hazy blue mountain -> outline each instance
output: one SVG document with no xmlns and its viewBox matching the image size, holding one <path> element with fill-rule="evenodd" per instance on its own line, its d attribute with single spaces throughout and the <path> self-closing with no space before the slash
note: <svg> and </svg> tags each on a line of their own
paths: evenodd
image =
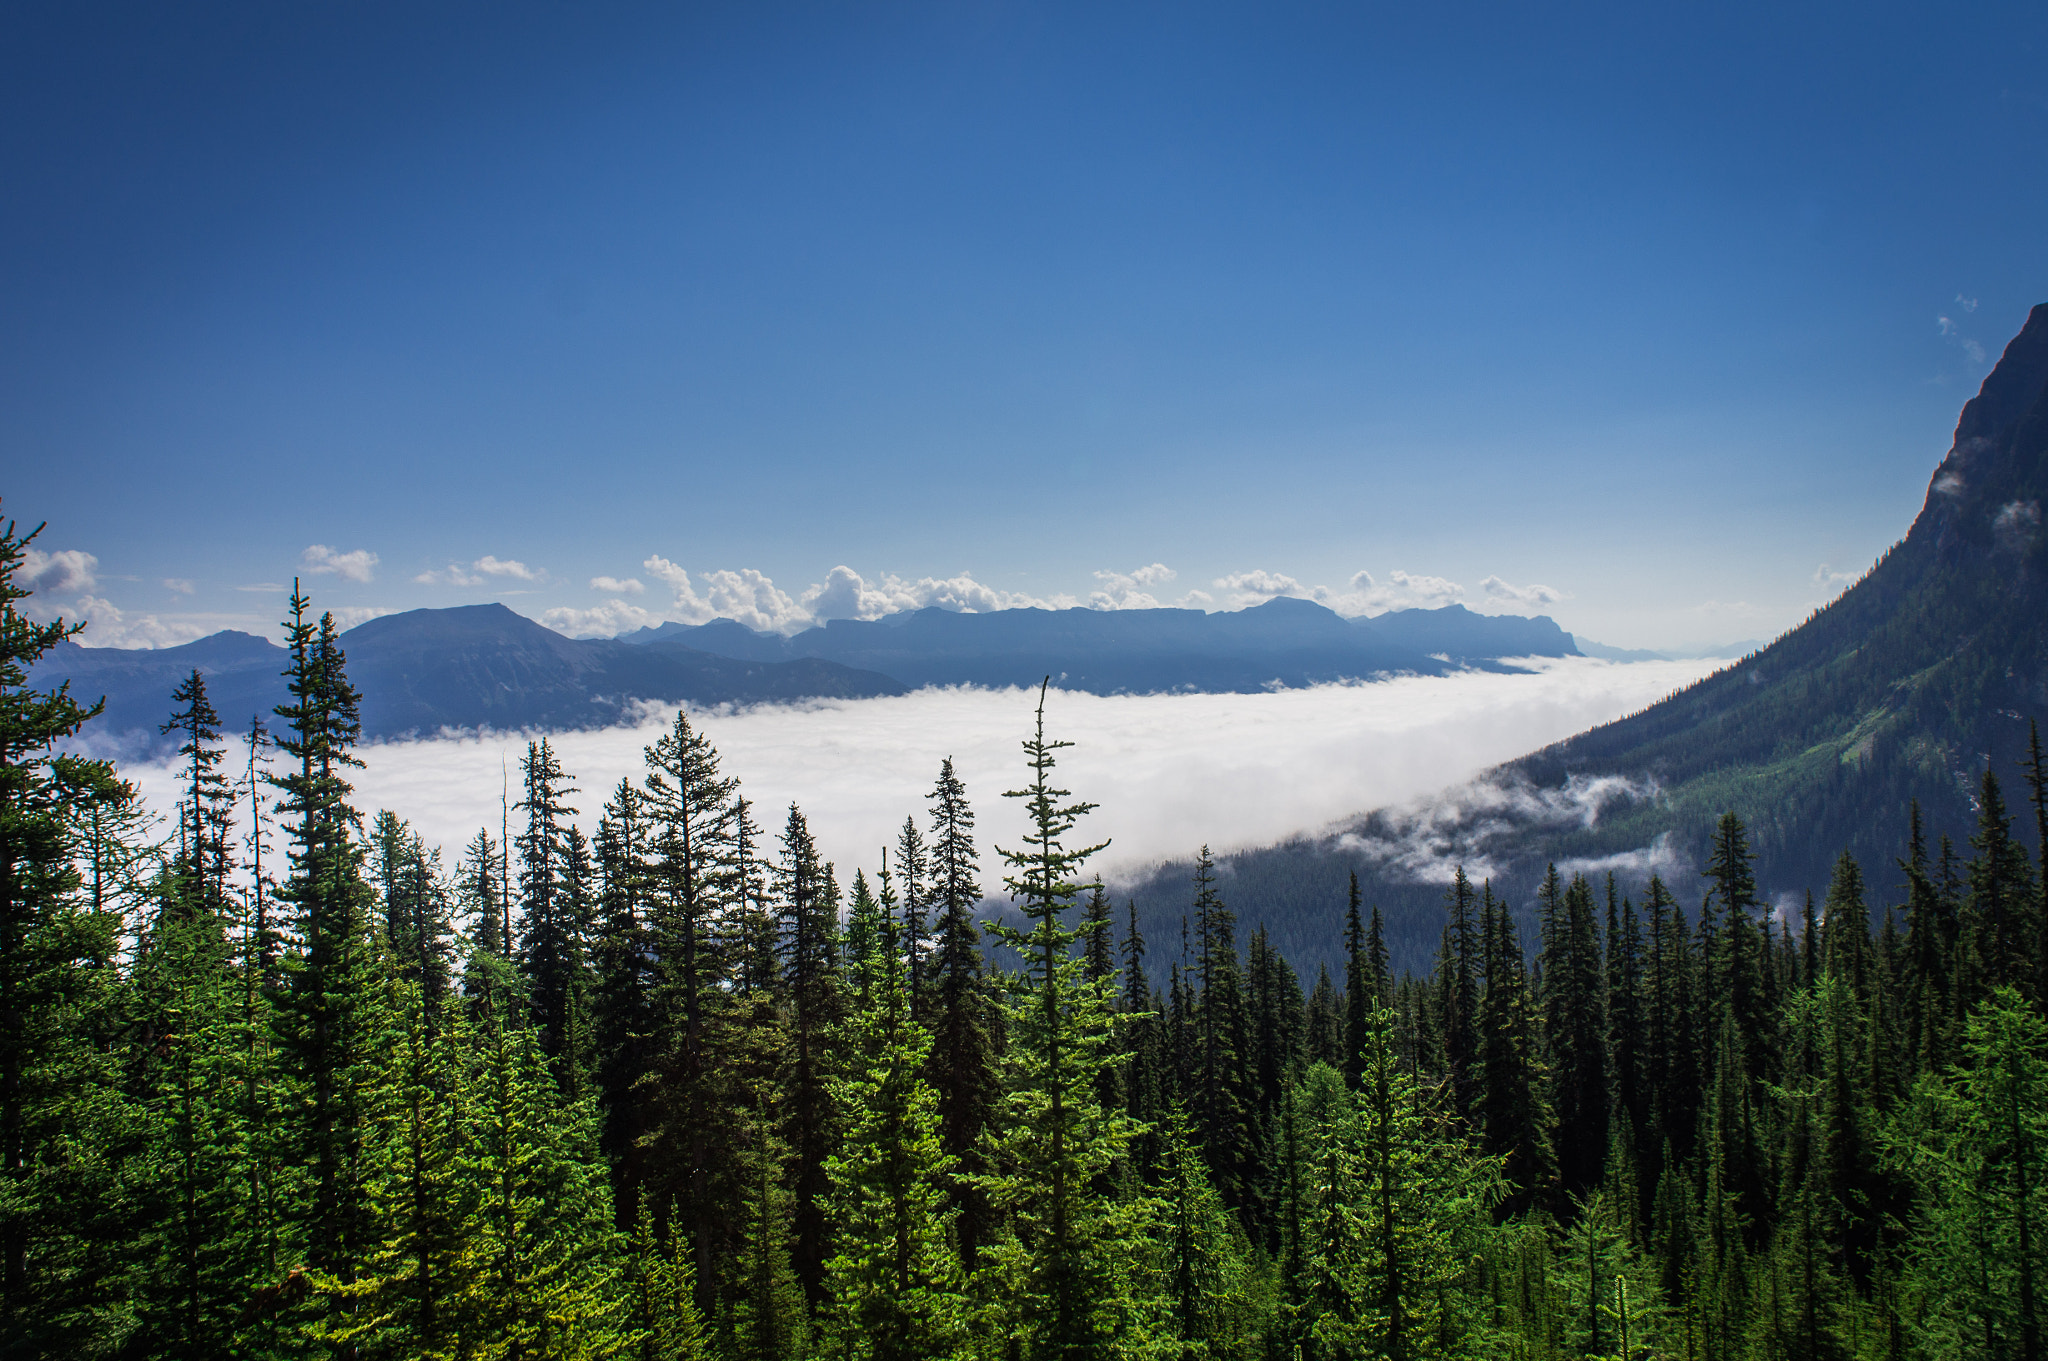
<svg viewBox="0 0 2048 1361">
<path fill-rule="evenodd" d="M 817 697 L 863 697 L 903 693 L 903 686 L 884 676 L 817 659 L 749 662 L 673 646 L 650 650 L 610 640 L 570 640 L 498 603 L 389 615 L 359 625 L 342 636 L 350 678 L 361 693 L 365 736 L 379 738 L 451 728 L 572 729 L 607 725 L 627 716 L 634 702 L 747 703 Z M 265 716 L 284 699 L 284 649 L 248 634 L 227 632 L 175 648 L 154 650 L 92 649 L 64 643 L 32 673 L 37 685 L 68 678 L 78 696 L 107 698 L 107 708 L 88 736 L 112 739 L 131 750 L 161 747 L 156 728 L 170 711 L 170 690 L 195 667 L 208 676 L 209 694 L 229 729 L 245 729 L 252 714 Z"/>
<path fill-rule="evenodd" d="M 285 661 L 284 650 L 266 639 L 238 631 L 225 631 L 186 644 L 158 649 L 86 648 L 72 642 L 59 643 L 30 673 L 31 684 L 45 686 L 69 678 L 74 695 L 89 701 L 105 697 L 106 710 L 87 732 L 94 739 L 123 735 L 127 746 L 154 747 L 162 744 L 157 728 L 171 711 L 170 692 L 195 668 L 207 677 L 209 696 L 228 731 L 246 731 L 251 717 L 261 714 L 268 725 L 272 708 L 286 697 L 279 673 Z"/>
<path fill-rule="evenodd" d="M 1508 821 L 1497 808 L 1422 823 L 1391 809 L 1356 818 L 1327 834 L 1227 858 L 1226 892 L 1248 926 L 1264 920 L 1300 965 L 1335 958 L 1347 875 L 1354 870 L 1387 913 L 1400 965 L 1426 969 L 1441 930 L 1441 884 L 1425 881 L 1462 857 L 1524 907 L 1546 860 L 1574 861 L 1594 872 L 1613 867 L 1630 884 L 1653 862 L 1687 903 L 1696 906 L 1708 832 L 1720 813 L 1733 809 L 1750 825 L 1759 885 L 1768 896 L 1824 892 L 1831 863 L 1846 849 L 1864 866 L 1874 907 L 1901 900 L 1895 859 L 1906 851 L 1910 801 L 1920 800 L 1931 845 L 1945 832 L 1966 852 L 1975 817 L 1974 797 L 1987 764 L 1998 773 L 2026 844 L 2036 840 L 2019 765 L 2031 721 L 2048 721 L 2048 545 L 2040 510 L 2048 495 L 2048 303 L 2037 308 L 1961 415 L 1952 448 L 1933 475 L 1923 508 L 1908 532 L 1859 583 L 1796 629 L 1660 703 L 1504 766 L 1483 778 L 1519 790 L 1521 808 L 1551 808 L 1552 816 Z M 1184 866 L 1169 866 L 1132 890 L 1153 939 L 1167 938 L 1189 902 Z M 1607 799 L 1586 819 L 1593 782 L 1616 777 L 1636 792 Z"/>
<path fill-rule="evenodd" d="M 1475 615 L 1460 606 L 1398 612 L 1367 620 L 1348 620 L 1318 603 L 1282 597 L 1248 610 L 1215 613 L 1169 608 L 1124 611 L 1017 609 L 972 615 L 928 608 L 871 621 L 836 620 L 788 638 L 752 630 L 728 619 L 692 627 L 671 623 L 626 636 L 625 640 L 654 649 L 685 647 L 746 659 L 821 658 L 888 674 L 907 685 L 1027 685 L 1050 673 L 1069 688 L 1103 694 L 1175 691 L 1242 692 L 1396 673 L 1438 675 L 1459 664 L 1501 670 L 1500 657 L 1578 655 L 1570 637 L 1549 620 Z"/>
<path fill-rule="evenodd" d="M 1413 609 L 1394 611 L 1355 621 L 1353 627 L 1368 628 L 1377 636 L 1427 654 L 1448 656 L 1453 662 L 1476 662 L 1508 657 L 1565 657 L 1582 655 L 1573 638 L 1548 617 L 1492 616 L 1476 614 L 1459 603 L 1435 609 Z"/>
</svg>

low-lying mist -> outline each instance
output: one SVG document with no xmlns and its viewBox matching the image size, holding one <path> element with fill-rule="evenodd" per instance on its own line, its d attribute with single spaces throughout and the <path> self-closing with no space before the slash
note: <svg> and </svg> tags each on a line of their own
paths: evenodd
<svg viewBox="0 0 2048 1361">
<path fill-rule="evenodd" d="M 1118 880 L 1208 843 L 1216 852 L 1267 844 L 1363 811 L 1408 801 L 1463 781 L 1486 768 L 1651 703 L 1725 664 L 1715 660 L 1621 664 L 1585 659 L 1532 661 L 1533 675 L 1463 674 L 1263 693 L 1102 697 L 1054 690 L 1047 703 L 1048 736 L 1076 744 L 1059 755 L 1059 784 L 1101 807 L 1079 829 L 1089 840 L 1113 842 L 1096 866 Z M 1020 745 L 1032 728 L 1035 690 L 930 689 L 899 697 L 694 712 L 770 833 L 778 831 L 791 801 L 803 807 L 824 854 L 839 863 L 843 883 L 857 864 L 872 871 L 908 813 L 926 822 L 926 799 L 942 758 L 952 756 L 976 810 L 986 892 L 999 893 L 997 846 L 1015 847 L 1022 831 L 1020 802 L 999 797 L 1025 781 Z M 355 778 L 355 805 L 367 815 L 387 807 L 410 820 L 451 865 L 480 826 L 498 834 L 501 787 L 517 802 L 525 735 L 488 734 L 368 745 Z M 672 712 L 651 714 L 640 726 L 554 734 L 549 739 L 581 793 L 570 798 L 587 830 L 621 778 L 641 779 L 643 749 L 672 722 Z M 177 795 L 177 774 L 165 765 L 128 767 L 154 804 L 167 810 Z"/>
</svg>

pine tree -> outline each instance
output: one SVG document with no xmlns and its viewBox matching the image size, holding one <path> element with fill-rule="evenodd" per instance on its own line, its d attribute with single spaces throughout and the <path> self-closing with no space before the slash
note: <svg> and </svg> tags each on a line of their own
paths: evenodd
<svg viewBox="0 0 2048 1361">
<path fill-rule="evenodd" d="M 1251 1141 L 1242 1081 L 1246 1030 L 1234 915 L 1215 891 L 1214 865 L 1206 846 L 1202 846 L 1195 863 L 1193 917 L 1198 945 L 1197 969 L 1200 991 L 1195 1010 L 1197 1061 L 1191 1106 L 1202 1152 L 1227 1206 L 1242 1213 L 1249 1197 Z"/>
<path fill-rule="evenodd" d="M 1478 901 L 1462 864 L 1455 867 L 1453 881 L 1445 895 L 1446 923 L 1441 944 L 1437 988 L 1438 1009 L 1443 1031 L 1454 1109 L 1461 1119 L 1469 1119 L 1477 1098 L 1477 1058 L 1480 1040 L 1477 1023 L 1480 934 L 1473 914 Z"/>
<path fill-rule="evenodd" d="M 1011 981 L 1005 1092 L 991 1172 L 977 1178 L 1009 1232 L 985 1251 L 983 1273 L 1003 1282 L 1006 1301 L 996 1325 L 1029 1358 L 1091 1355 L 1118 1332 L 1129 1291 L 1118 1272 L 1144 1207 L 1137 1201 L 1113 1201 L 1096 1193 L 1097 1180 L 1123 1155 L 1132 1131 L 1121 1112 L 1103 1112 L 1096 1098 L 1098 1073 L 1112 1061 L 1107 990 L 1085 979 L 1085 963 L 1070 952 L 1082 929 L 1062 923 L 1085 887 L 1075 876 L 1102 845 L 1072 846 L 1067 838 L 1092 807 L 1051 784 L 1056 752 L 1070 744 L 1047 739 L 1044 724 L 1046 686 L 1041 687 L 1034 736 L 1023 744 L 1033 783 L 1005 795 L 1025 800 L 1030 832 L 1023 849 L 1000 851 L 1009 870 L 1004 881 L 1032 927 L 1027 931 L 992 922 L 992 930 L 1023 957 L 1023 968 Z"/>
<path fill-rule="evenodd" d="M 896 877 L 900 881 L 902 945 L 907 968 L 908 992 L 913 1018 L 923 1023 L 930 1004 L 927 955 L 929 951 L 930 855 L 914 817 L 906 817 L 896 843 L 897 858 Z"/>
<path fill-rule="evenodd" d="M 1481 903 L 1482 934 L 1485 945 L 1485 988 L 1480 1000 L 1479 1096 L 1475 1115 L 1481 1150 L 1500 1161 L 1506 1193 L 1500 1207 L 1503 1215 L 1520 1214 L 1548 1196 L 1557 1172 L 1552 1140 L 1552 1118 L 1546 1105 L 1534 1000 L 1530 994 L 1521 949 L 1507 905 L 1495 901 L 1489 881 L 1483 888 Z"/>
<path fill-rule="evenodd" d="M 786 986 L 791 1010 L 790 1050 L 783 1094 L 786 1140 L 792 1155 L 794 1270 L 814 1313 L 824 1301 L 824 1265 L 830 1254 L 830 1228 L 824 1205 L 829 1186 L 826 1168 L 840 1138 L 840 1114 L 831 1096 L 838 1033 L 844 1018 L 844 997 L 837 926 L 838 904 L 830 866 L 821 862 L 803 814 L 792 804 L 782 838 L 782 858 L 775 872 L 783 914 Z"/>
<path fill-rule="evenodd" d="M 1190 1358 L 1239 1356 L 1248 1353 L 1257 1339 L 1257 1322 L 1249 1290 L 1249 1247 L 1237 1223 L 1212 1185 L 1186 1110 L 1176 1106 L 1168 1112 L 1162 1125 L 1163 1179 L 1158 1191 L 1161 1242 L 1171 1335 L 1179 1344 L 1179 1355 Z"/>
<path fill-rule="evenodd" d="M 1361 1054 L 1368 1022 L 1373 1011 L 1386 1004 L 1385 992 L 1386 980 L 1382 972 L 1376 972 L 1372 948 L 1361 922 L 1361 898 L 1356 872 L 1351 871 L 1349 881 L 1345 934 L 1346 962 L 1342 1072 L 1354 1089 L 1362 1072 Z M 1375 906 L 1373 913 L 1376 940 L 1380 914 Z"/>
<path fill-rule="evenodd" d="M 858 968 L 869 980 L 869 992 L 853 1025 L 852 1072 L 835 1086 L 837 1105 L 848 1114 L 847 1138 L 826 1166 L 832 1186 L 828 1207 L 837 1249 L 826 1265 L 825 1349 L 835 1356 L 875 1361 L 908 1361 L 951 1353 L 961 1342 L 966 1324 L 965 1282 L 949 1236 L 954 1212 L 948 1192 L 955 1164 L 943 1151 L 935 1094 L 923 1075 L 931 1038 L 910 1016 L 908 982 L 891 927 L 878 918 L 878 932 L 867 942 Z M 865 890 L 857 881 L 856 902 Z"/>
<path fill-rule="evenodd" d="M 937 1097 L 944 1148 L 964 1173 L 956 1193 L 963 1260 L 970 1269 L 990 1226 L 985 1201 L 970 1175 L 987 1170 L 981 1159 L 981 1138 L 997 1096 L 993 1028 L 978 929 L 973 914 L 981 899 L 973 810 L 950 758 L 943 760 L 931 795 L 931 900 L 938 917 L 932 1022 L 934 1042 L 929 1061 L 930 1079 Z"/>
<path fill-rule="evenodd" d="M 2048 1150 L 2048 1023 L 2011 988 L 1996 989 L 1969 1017 L 1959 1063 L 1939 1078 L 1925 1079 L 1885 1138 L 1893 1161 L 1914 1183 L 1919 1219 L 1908 1274 L 1919 1304 L 1916 1332 L 1927 1355 L 2040 1358 L 2044 1241 L 2048 1195 L 2044 1190 L 2044 1150 Z"/>
<path fill-rule="evenodd" d="M 622 779 L 604 809 L 596 841 L 598 919 L 592 951 L 595 976 L 592 1022 L 598 1104 L 602 1121 L 600 1144 L 612 1170 L 613 1202 L 622 1214 L 621 1230 L 641 1231 L 631 1217 L 641 1215 L 647 1192 L 646 1150 L 643 1141 L 652 1130 L 650 1078 L 656 1069 L 655 999 L 659 982 L 645 905 L 646 828 L 641 811 L 641 797 L 629 779 Z M 646 1251 L 655 1251 L 652 1237 L 635 1250 L 646 1271 L 665 1269 L 647 1263 Z"/>
<path fill-rule="evenodd" d="M 360 1086 L 367 1076 L 376 1024 L 375 962 L 368 916 L 372 893 L 362 879 L 363 845 L 355 838 L 359 819 L 347 801 L 351 789 L 342 772 L 361 763 L 351 750 L 360 730 L 357 693 L 347 682 L 337 626 L 329 613 L 315 625 L 308 616 L 309 601 L 295 586 L 287 622 L 289 703 L 276 708 L 287 728 L 276 744 L 296 768 L 268 778 L 282 796 L 277 810 L 287 818 L 290 873 L 278 896 L 294 910 L 298 949 L 285 963 L 285 986 L 278 999 L 279 1048 L 286 1068 L 304 1088 L 295 1101 L 292 1141 L 310 1176 L 310 1204 L 304 1208 L 307 1266 L 344 1285 L 353 1279 L 363 1248 L 361 1164 L 366 1117 Z"/>
<path fill-rule="evenodd" d="M 596 1145 L 596 1114 L 589 1097 L 564 1101 L 536 1029 L 502 1007 L 464 1024 L 459 1042 L 468 1059 L 456 1092 L 462 1129 L 456 1181 L 467 1190 L 459 1289 L 450 1304 L 456 1328 L 472 1354 L 507 1356 L 600 1354 L 615 1343 L 621 1321 L 612 1210 Z"/>
<path fill-rule="evenodd" d="M 521 861 L 520 892 L 522 912 L 519 960 L 541 1045 L 566 1095 L 578 1088 L 574 1019 L 576 994 L 584 987 L 583 975 L 588 966 L 569 859 L 570 821 L 577 811 L 562 800 L 575 791 L 548 741 L 530 742 L 521 763 L 524 793 L 515 810 L 527 813 L 527 828 L 518 840 Z"/>
<path fill-rule="evenodd" d="M 177 886 L 177 910 L 186 914 L 221 914 L 225 910 L 228 870 L 227 834 L 231 819 L 227 779 L 217 768 L 221 759 L 219 716 L 208 698 L 203 675 L 195 668 L 172 693 L 172 702 L 183 706 L 160 726 L 160 733 L 181 735 L 177 755 L 186 758 L 185 795 L 180 805 L 179 850 L 174 866 Z"/>
<path fill-rule="evenodd" d="M 2031 986 L 2035 972 L 2032 952 L 2037 931 L 2032 918 L 2037 895 L 2031 865 L 2023 847 L 2011 834 L 2011 822 L 1996 775 L 1987 767 L 1980 784 L 1978 800 L 1978 828 L 1970 843 L 1976 853 L 1968 867 L 1969 905 L 1978 940 L 1976 952 L 1986 972 L 1986 985 Z"/>
<path fill-rule="evenodd" d="M 1546 981 L 1547 1030 L 1552 1060 L 1552 1103 L 1556 1113 L 1560 1188 L 1568 1196 L 1585 1197 L 1602 1184 L 1609 1141 L 1610 1098 L 1607 1068 L 1607 1030 L 1605 974 L 1594 924 L 1594 903 L 1591 887 L 1582 876 L 1574 875 L 1563 896 Z"/>
</svg>

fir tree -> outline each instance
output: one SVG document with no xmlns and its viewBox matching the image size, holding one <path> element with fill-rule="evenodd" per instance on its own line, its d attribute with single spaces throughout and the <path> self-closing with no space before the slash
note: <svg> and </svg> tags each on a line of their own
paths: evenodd
<svg viewBox="0 0 2048 1361">
<path fill-rule="evenodd" d="M 980 1159 L 982 1135 L 996 1098 L 994 1038 L 980 940 L 973 914 L 981 898 L 973 810 L 949 757 L 943 760 L 931 795 L 931 897 L 938 921 L 930 1078 L 937 1098 L 944 1148 L 966 1174 L 986 1170 Z M 964 1176 L 956 1193 L 963 1258 L 970 1268 L 989 1226 L 983 1196 L 970 1178 Z"/>
<path fill-rule="evenodd" d="M 1081 1357 L 1105 1347 L 1120 1329 L 1130 1296 L 1117 1270 L 1144 1206 L 1097 1195 L 1097 1181 L 1123 1153 L 1132 1131 L 1121 1112 L 1103 1112 L 1096 1098 L 1099 1071 L 1113 1060 L 1106 990 L 1086 979 L 1084 962 L 1070 953 L 1082 929 L 1062 923 L 1085 887 L 1076 877 L 1087 860 L 1107 843 L 1075 847 L 1067 839 L 1092 806 L 1051 785 L 1056 752 L 1070 744 L 1046 738 L 1042 685 L 1033 737 L 1023 744 L 1033 783 L 1005 795 L 1024 799 L 1030 832 L 1022 849 L 1000 851 L 1009 870 L 1004 881 L 1032 927 L 1027 931 L 992 923 L 999 938 L 1019 952 L 1025 964 L 1011 984 L 1005 1093 L 992 1171 L 977 1178 L 1009 1232 L 986 1251 L 983 1270 L 1004 1282 L 1007 1303 L 998 1313 L 998 1327 L 1028 1357 Z"/>
</svg>

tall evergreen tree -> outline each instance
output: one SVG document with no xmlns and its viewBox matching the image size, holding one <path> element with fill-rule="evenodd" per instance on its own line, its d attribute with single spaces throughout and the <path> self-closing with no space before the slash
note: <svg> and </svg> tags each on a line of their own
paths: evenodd
<svg viewBox="0 0 2048 1361">
<path fill-rule="evenodd" d="M 938 917 L 932 1022 L 934 1042 L 929 1061 L 945 1150 L 967 1174 L 985 1170 L 979 1146 L 997 1095 L 994 1039 L 979 931 L 973 915 L 981 899 L 973 810 L 950 758 L 943 760 L 930 796 L 931 901 Z M 961 1214 L 958 1224 L 964 1261 L 970 1268 L 989 1227 L 984 1196 L 965 1175 L 955 1193 Z"/>
<path fill-rule="evenodd" d="M 305 1088 L 294 1104 L 293 1140 L 312 1184 L 304 1219 L 308 1265 L 341 1285 L 352 1281 L 363 1252 L 362 1154 L 367 1114 L 361 1093 L 377 1032 L 375 966 L 368 917 L 372 895 L 361 874 L 364 854 L 345 770 L 361 765 L 352 748 L 360 733 L 359 696 L 347 680 L 337 624 L 330 612 L 315 624 L 308 615 L 309 600 L 294 586 L 287 629 L 289 702 L 275 709 L 286 726 L 276 745 L 292 764 L 270 781 L 282 796 L 278 806 L 288 833 L 290 873 L 278 896 L 294 910 L 298 949 L 286 962 L 286 986 L 278 1000 L 279 1045 L 285 1062 Z"/>
<path fill-rule="evenodd" d="M 547 739 L 529 743 L 521 764 L 524 794 L 514 809 L 527 813 L 526 829 L 519 838 L 521 915 L 519 958 L 540 1043 L 566 1093 L 574 1089 L 574 1002 L 588 964 L 569 863 L 570 820 L 577 811 L 565 803 L 566 796 L 576 792 Z"/>
<path fill-rule="evenodd" d="M 1096 1182 L 1124 1152 L 1132 1131 L 1122 1112 L 1104 1112 L 1096 1099 L 1098 1072 L 1112 1062 L 1107 990 L 1085 978 L 1085 963 L 1071 953 L 1082 929 L 1062 922 L 1086 887 L 1077 875 L 1105 843 L 1075 847 L 1069 840 L 1080 819 L 1094 808 L 1051 784 L 1056 752 L 1070 744 L 1046 738 L 1042 685 L 1033 736 L 1023 744 L 1033 782 L 1005 796 L 1024 799 L 1029 833 L 1021 849 L 1000 851 L 1009 870 L 1004 881 L 1030 924 L 1028 931 L 992 922 L 992 930 L 1025 961 L 1011 988 L 1005 1093 L 992 1172 L 978 1178 L 1007 1227 L 1005 1236 L 985 1249 L 984 1276 L 1004 1286 L 996 1325 L 1027 1358 L 1093 1355 L 1121 1330 L 1130 1302 L 1128 1279 L 1121 1271 L 1145 1206 L 1098 1195 Z"/>
</svg>

